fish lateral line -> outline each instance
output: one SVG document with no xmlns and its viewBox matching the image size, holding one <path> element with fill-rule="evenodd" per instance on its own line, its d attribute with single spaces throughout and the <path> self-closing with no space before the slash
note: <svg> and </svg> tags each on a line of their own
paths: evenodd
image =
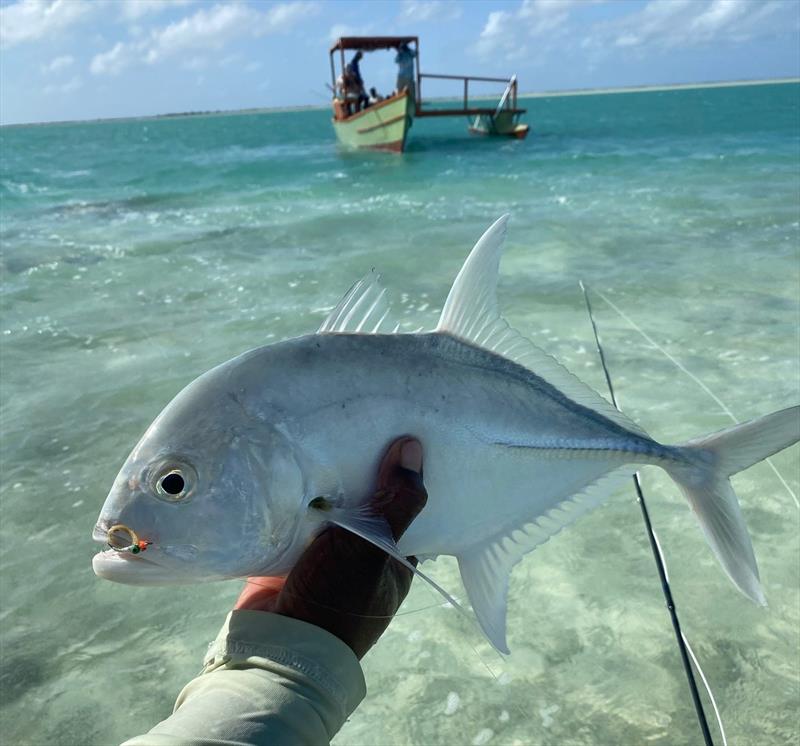
<svg viewBox="0 0 800 746">
<path fill-rule="evenodd" d="M 677 451 L 654 441 L 650 443 L 643 440 L 633 440 L 623 446 L 617 441 L 599 440 L 582 442 L 578 445 L 559 444 L 558 439 L 554 439 L 549 442 L 537 443 L 526 443 L 504 440 L 494 440 L 491 445 L 517 450 L 536 451 L 538 455 L 546 458 L 565 459 L 584 457 L 606 458 L 611 456 L 624 457 L 644 457 L 643 463 L 655 465 L 678 462 L 682 463 L 687 460 Z"/>
</svg>

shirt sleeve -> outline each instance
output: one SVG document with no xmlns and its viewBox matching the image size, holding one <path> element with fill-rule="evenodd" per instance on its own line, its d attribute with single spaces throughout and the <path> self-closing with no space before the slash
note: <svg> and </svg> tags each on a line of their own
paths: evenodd
<svg viewBox="0 0 800 746">
<path fill-rule="evenodd" d="M 126 741 L 122 746 L 298 746 L 328 744 L 366 694 L 364 677 L 356 656 L 345 643 L 321 628 L 289 617 L 254 610 L 233 610 L 206 656 L 202 673 L 186 685 L 179 695 L 172 715 L 145 734 Z"/>
</svg>

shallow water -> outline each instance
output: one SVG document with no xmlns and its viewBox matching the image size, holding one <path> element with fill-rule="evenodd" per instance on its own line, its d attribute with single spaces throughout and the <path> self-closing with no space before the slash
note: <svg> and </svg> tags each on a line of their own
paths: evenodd
<svg viewBox="0 0 800 746">
<path fill-rule="evenodd" d="M 0 731 L 8 744 L 112 744 L 146 729 L 169 712 L 180 686 L 192 676 L 240 586 L 235 582 L 172 588 L 131 588 L 101 581 L 91 574 L 91 528 L 116 471 L 141 433 L 171 396 L 194 376 L 247 348 L 313 330 L 354 279 L 377 266 L 408 323 L 432 325 L 460 263 L 482 230 L 504 211 L 513 214 L 500 286 L 500 304 L 515 325 L 600 391 L 603 383 L 577 281 L 599 288 L 717 393 L 740 419 L 752 417 L 799 401 L 800 187 L 799 86 L 783 85 L 529 100 L 532 135 L 522 143 L 468 138 L 460 122 L 416 122 L 407 154 L 399 156 L 340 153 L 324 111 L 0 129 L 2 220 L 2 491 L 0 497 L 2 684 Z M 340 744 L 675 744 L 701 741 L 633 491 L 625 491 L 527 557 L 513 574 L 509 612 L 510 657 L 501 661 L 472 625 L 417 583 L 385 637 L 364 661 L 370 694 L 335 740 Z M 768 466 L 760 464 L 734 480 L 753 539 L 770 607 L 755 608 L 723 577 L 676 488 L 660 472 L 642 475 L 685 629 L 713 686 L 731 744 L 784 744 L 797 740 L 800 693 L 800 511 Z M 596 315 L 622 405 L 658 440 L 676 442 L 729 424 L 720 407 L 596 298 Z M 800 490 L 797 446 L 773 459 L 795 494 Z M 428 568 L 441 584 L 463 597 L 454 562 L 445 559 Z"/>
</svg>

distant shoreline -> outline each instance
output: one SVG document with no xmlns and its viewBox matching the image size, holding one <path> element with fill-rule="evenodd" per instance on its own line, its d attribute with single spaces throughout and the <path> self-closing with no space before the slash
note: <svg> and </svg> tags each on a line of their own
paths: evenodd
<svg viewBox="0 0 800 746">
<path fill-rule="evenodd" d="M 526 92 L 518 94 L 518 99 L 599 95 L 719 88 L 800 83 L 800 78 L 794 77 L 783 78 L 703 82 L 596 88 L 588 88 Z M 256 107 L 240 109 L 179 112 L 150 115 L 100 118 L 80 120 L 68 120 L 6 124 L 0 125 L 0 128 L 52 126 L 71 124 L 88 124 L 99 123 L 148 121 L 178 119 L 190 117 L 243 116 L 249 115 L 283 113 L 329 109 L 328 105 L 311 104 L 279 107 Z M 470 100 L 486 100 L 497 99 L 496 95 L 473 96 Z M 461 101 L 457 96 L 441 98 L 425 99 L 432 101 Z"/>
<path fill-rule="evenodd" d="M 573 89 L 557 91 L 548 91 L 519 94 L 519 98 L 536 98 L 607 94 L 668 91 L 690 89 L 697 89 L 718 88 L 800 83 L 799 77 L 785 78 L 704 82 L 696 83 L 671 84 L 600 88 Z"/>
</svg>

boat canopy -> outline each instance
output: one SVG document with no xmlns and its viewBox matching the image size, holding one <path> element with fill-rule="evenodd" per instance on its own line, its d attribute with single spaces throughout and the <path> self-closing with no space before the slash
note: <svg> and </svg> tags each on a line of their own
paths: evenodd
<svg viewBox="0 0 800 746">
<path fill-rule="evenodd" d="M 371 37 L 341 37 L 330 47 L 330 52 L 332 53 L 338 50 L 361 50 L 366 52 L 374 50 L 395 48 L 402 44 L 418 44 L 418 37 L 414 36 L 375 36 Z"/>
</svg>

